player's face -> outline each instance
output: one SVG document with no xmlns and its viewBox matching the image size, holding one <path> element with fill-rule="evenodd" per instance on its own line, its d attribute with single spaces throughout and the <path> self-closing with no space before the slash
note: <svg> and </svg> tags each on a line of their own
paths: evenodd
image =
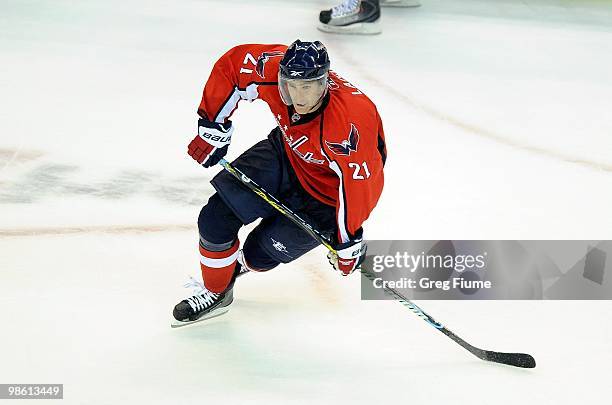
<svg viewBox="0 0 612 405">
<path fill-rule="evenodd" d="M 294 107 L 298 114 L 306 114 L 314 111 L 321 105 L 326 84 L 326 80 L 313 80 L 309 81 L 299 80 L 289 80 L 287 83 L 287 89 Z"/>
</svg>

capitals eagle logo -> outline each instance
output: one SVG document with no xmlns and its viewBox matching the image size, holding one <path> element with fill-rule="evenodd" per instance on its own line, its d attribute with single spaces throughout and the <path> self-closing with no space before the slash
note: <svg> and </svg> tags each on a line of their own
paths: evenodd
<svg viewBox="0 0 612 405">
<path fill-rule="evenodd" d="M 338 155 L 349 156 L 351 152 L 356 152 L 357 150 L 359 139 L 359 133 L 355 125 L 351 123 L 351 128 L 348 139 L 344 140 L 340 143 L 333 143 L 325 140 L 325 142 L 329 149 L 334 153 Z"/>
</svg>

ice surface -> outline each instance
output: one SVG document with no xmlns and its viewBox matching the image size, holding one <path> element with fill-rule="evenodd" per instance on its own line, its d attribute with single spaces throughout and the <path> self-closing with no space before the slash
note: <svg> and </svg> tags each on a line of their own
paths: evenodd
<svg viewBox="0 0 612 405">
<path fill-rule="evenodd" d="M 187 292 L 180 287 L 189 274 L 198 274 L 196 216 L 210 194 L 211 172 L 198 168 L 184 152 L 195 127 L 195 112 L 204 82 L 216 58 L 236 43 L 276 43 L 320 39 L 328 46 L 334 69 L 367 93 L 376 103 L 383 119 L 389 148 L 385 193 L 365 229 L 370 239 L 610 239 L 612 191 L 612 5 L 605 1 L 478 1 L 424 0 L 421 9 L 383 9 L 383 35 L 371 37 L 333 36 L 315 30 L 318 11 L 333 3 L 320 1 L 25 1 L 11 0 L 0 3 L 0 356 L 0 383 L 64 383 L 66 404 L 180 403 L 384 403 L 440 404 L 595 403 L 610 394 L 607 365 L 612 361 L 609 302 L 420 302 L 424 309 L 470 343 L 491 350 L 532 352 L 539 364 L 533 371 L 482 363 L 395 302 L 360 302 L 358 277 L 340 278 L 331 272 L 320 248 L 294 264 L 239 279 L 231 312 L 208 323 L 172 331 L 169 326 L 172 306 Z M 275 123 L 263 103 L 242 104 L 234 117 L 236 132 L 230 159 L 266 135 Z"/>
</svg>

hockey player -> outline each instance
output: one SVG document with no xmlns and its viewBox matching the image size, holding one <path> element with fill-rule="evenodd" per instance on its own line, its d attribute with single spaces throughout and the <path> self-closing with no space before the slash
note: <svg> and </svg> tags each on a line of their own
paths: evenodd
<svg viewBox="0 0 612 405">
<path fill-rule="evenodd" d="M 198 133 L 188 146 L 189 155 L 205 167 L 215 166 L 226 153 L 232 139 L 234 127 L 229 119 L 240 101 L 260 99 L 267 103 L 278 125 L 265 140 L 258 142 L 235 160 L 232 164 L 335 242 L 336 254 L 327 254 L 334 269 L 346 276 L 353 272 L 364 258 L 365 250 L 362 234 L 362 224 L 376 205 L 383 188 L 383 168 L 386 157 L 385 141 L 381 119 L 373 102 L 354 86 L 332 71 L 326 48 L 319 42 L 304 42 L 297 40 L 289 46 L 252 44 L 233 47 L 217 61 L 205 86 L 199 109 Z M 210 181 L 216 190 L 201 211 L 198 220 L 200 261 L 203 281 L 195 295 L 177 304 L 173 313 L 177 326 L 212 317 L 227 311 L 233 299 L 233 285 L 237 276 L 249 271 L 267 271 L 283 263 L 292 262 L 317 246 L 318 242 L 224 170 Z M 245 239 L 241 250 L 238 235 L 239 228 L 262 217 L 261 222 Z"/>
<path fill-rule="evenodd" d="M 318 29 L 325 32 L 348 34 L 378 34 L 382 32 L 380 21 L 381 15 L 380 6 L 399 7 L 417 7 L 421 5 L 418 0 L 346 0 L 331 9 L 321 11 L 319 17 L 319 24 Z"/>
</svg>

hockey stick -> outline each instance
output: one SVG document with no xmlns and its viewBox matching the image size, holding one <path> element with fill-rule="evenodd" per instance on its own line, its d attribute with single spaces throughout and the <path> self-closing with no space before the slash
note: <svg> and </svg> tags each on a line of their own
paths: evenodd
<svg viewBox="0 0 612 405">
<path fill-rule="evenodd" d="M 511 353 L 499 352 L 481 349 L 471 345 L 438 322 L 415 304 L 401 294 L 395 289 L 383 286 L 383 290 L 390 296 L 398 300 L 403 305 L 407 307 L 424 320 L 454 341 L 475 356 L 482 360 L 524 368 L 535 368 L 536 364 L 535 360 L 531 355 L 523 353 Z M 369 273 L 361 271 L 363 275 L 371 281 L 374 277 Z"/>
<path fill-rule="evenodd" d="M 471 345 L 456 335 L 434 319 L 420 308 L 393 288 L 383 287 L 384 292 L 396 299 L 403 305 L 407 307 L 424 320 L 478 358 L 487 361 L 525 368 L 534 368 L 536 364 L 534 359 L 531 355 L 523 353 L 508 353 L 484 350 Z M 225 159 L 221 159 L 219 164 L 233 176 L 293 222 L 309 234 L 332 252 L 337 253 L 332 246 L 331 241 L 299 216 L 238 169 L 233 166 Z M 366 272 L 362 271 L 365 277 L 371 280 L 373 276 Z"/>
</svg>

